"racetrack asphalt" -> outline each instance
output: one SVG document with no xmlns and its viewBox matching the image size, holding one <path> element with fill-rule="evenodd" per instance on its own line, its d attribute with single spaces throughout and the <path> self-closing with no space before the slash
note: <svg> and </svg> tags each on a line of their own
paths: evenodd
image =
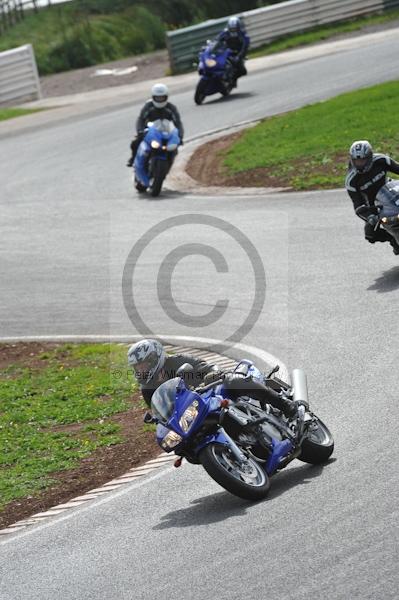
<svg viewBox="0 0 399 600">
<path fill-rule="evenodd" d="M 333 431 L 337 446 L 331 462 L 323 469 L 295 462 L 272 480 L 270 499 L 252 506 L 224 492 L 198 467 L 187 465 L 176 471 L 167 469 L 79 511 L 1 542 L 0 576 L 4 600 L 122 598 L 152 599 L 160 594 L 196 599 L 213 598 L 259 599 L 272 595 L 285 599 L 316 598 L 387 600 L 397 598 L 398 513 L 397 362 L 399 263 L 387 245 L 368 245 L 362 238 L 362 226 L 343 190 L 242 197 L 177 194 L 169 189 L 157 200 L 136 196 L 123 163 L 139 103 L 3 138 L 0 177 L 4 183 L 1 204 L 1 336 L 104 333 L 137 334 L 124 308 L 121 287 L 123 266 L 133 246 L 163 220 L 194 213 L 228 221 L 245 235 L 261 256 L 266 276 L 266 302 L 255 324 L 242 341 L 269 350 L 291 367 L 300 366 L 308 373 L 311 404 Z M 140 313 L 153 331 L 225 339 L 244 318 L 253 299 L 256 281 L 245 243 L 240 247 L 228 233 L 209 224 L 171 225 L 152 239 L 135 264 L 134 294 Z M 188 137 L 244 120 L 281 112 L 349 90 L 397 77 L 398 39 L 392 38 L 247 76 L 228 101 L 215 100 L 197 108 L 192 102 L 192 90 L 172 95 L 183 114 Z M 164 312 L 182 318 L 169 298 L 163 295 L 168 283 L 164 266 L 157 286 L 159 267 L 166 255 L 187 244 L 202 244 L 212 249 L 220 271 L 204 256 L 188 256 L 186 246 L 172 276 L 174 300 L 181 312 L 199 316 L 210 310 L 218 299 L 227 299 L 229 304 L 221 320 L 197 329 L 178 323 Z"/>
</svg>

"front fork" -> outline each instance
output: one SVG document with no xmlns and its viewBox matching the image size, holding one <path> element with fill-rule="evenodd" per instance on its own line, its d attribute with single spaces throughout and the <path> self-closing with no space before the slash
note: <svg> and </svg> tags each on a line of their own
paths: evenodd
<svg viewBox="0 0 399 600">
<path fill-rule="evenodd" d="M 232 454 L 239 464 L 247 463 L 247 457 L 240 449 L 234 441 L 227 433 L 222 426 L 219 426 L 215 433 L 206 437 L 197 448 L 197 454 L 206 446 L 212 443 L 217 443 L 225 446 L 229 448 Z"/>
</svg>

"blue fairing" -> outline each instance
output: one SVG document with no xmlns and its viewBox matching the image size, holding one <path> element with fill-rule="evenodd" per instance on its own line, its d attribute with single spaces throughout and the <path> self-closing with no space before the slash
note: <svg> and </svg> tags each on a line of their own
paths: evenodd
<svg viewBox="0 0 399 600">
<path fill-rule="evenodd" d="M 230 439 L 223 430 L 219 430 L 211 435 L 204 437 L 199 444 L 196 449 L 197 454 L 205 447 L 212 443 L 217 443 L 229 446 L 230 444 Z"/>
<path fill-rule="evenodd" d="M 219 44 L 212 42 L 206 46 L 206 48 L 199 54 L 199 67 L 198 71 L 201 76 L 201 79 L 206 82 L 207 85 L 203 92 L 207 95 L 211 95 L 215 93 L 220 93 L 225 89 L 222 80 L 225 75 L 227 66 L 228 59 L 233 52 L 223 44 Z M 216 63 L 212 66 L 207 65 L 207 61 L 212 61 Z"/>
<path fill-rule="evenodd" d="M 286 457 L 293 449 L 293 444 L 288 440 L 279 441 L 274 439 L 272 441 L 272 451 L 268 458 L 266 465 L 266 471 L 268 475 L 272 475 L 276 470 L 278 466 L 282 459 Z"/>
<path fill-rule="evenodd" d="M 222 427 L 217 427 L 209 433 L 197 435 L 203 425 L 206 418 L 213 413 L 217 417 L 216 424 L 221 410 L 221 400 L 227 397 L 221 385 L 200 394 L 186 388 L 183 380 L 177 377 L 162 384 L 154 393 L 152 400 L 152 409 L 159 421 L 157 428 L 157 442 L 166 452 L 183 450 L 187 441 L 196 456 L 205 447 L 213 443 L 222 444 L 228 446 L 232 446 L 232 440 Z M 287 439 L 282 441 L 272 437 L 271 442 L 271 451 L 264 466 L 268 475 L 272 475 L 278 468 L 283 458 L 290 454 L 294 448 L 291 441 Z M 195 415 L 190 418 L 186 417 L 195 406 Z M 253 365 L 251 361 L 245 361 L 252 370 Z M 186 430 L 182 424 L 186 423 Z M 187 430 L 187 421 L 189 425 Z"/>
<path fill-rule="evenodd" d="M 195 393 L 189 390 L 180 384 L 176 391 L 176 396 L 172 412 L 168 416 L 167 422 L 158 424 L 157 429 L 157 440 L 163 449 L 167 451 L 161 443 L 167 434 L 172 430 L 182 437 L 182 444 L 191 437 L 202 425 L 204 420 L 210 413 L 220 411 L 220 403 L 221 397 L 215 394 L 213 390 L 201 395 Z M 180 421 L 187 408 L 191 406 L 195 401 L 198 413 L 189 430 L 185 432 L 181 426 Z M 160 398 L 162 395 L 162 385 L 154 394 L 153 401 L 157 402 L 157 393 Z M 167 389 L 168 381 L 163 386 Z M 173 448 L 174 451 L 178 446 Z"/>
<path fill-rule="evenodd" d="M 154 154 L 154 158 L 161 160 L 168 160 L 168 153 L 174 153 L 181 140 L 177 128 L 172 125 L 169 131 L 161 131 L 156 121 L 153 125 L 149 126 L 146 134 L 138 149 L 134 163 L 135 177 L 143 186 L 148 187 L 150 182 L 150 174 L 148 170 L 149 159 L 152 150 Z M 151 146 L 152 141 L 159 144 L 159 148 L 153 150 Z"/>
<path fill-rule="evenodd" d="M 148 159 L 150 152 L 150 147 L 144 139 L 141 143 L 138 149 L 134 163 L 135 176 L 138 181 L 147 188 L 149 185 L 149 175 L 147 169 Z"/>
</svg>

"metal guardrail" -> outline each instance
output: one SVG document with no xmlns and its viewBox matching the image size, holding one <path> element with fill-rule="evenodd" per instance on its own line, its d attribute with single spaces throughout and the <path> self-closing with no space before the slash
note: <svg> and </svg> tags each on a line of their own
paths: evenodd
<svg viewBox="0 0 399 600">
<path fill-rule="evenodd" d="M 41 90 L 38 72 L 32 46 L 29 44 L 0 53 L 0 105 L 9 104 L 15 101 L 21 102 L 30 99 L 36 99 L 41 98 Z"/>
<path fill-rule="evenodd" d="M 247 32 L 251 40 L 251 48 L 256 48 L 291 33 L 306 31 L 314 27 L 347 20 L 348 19 L 399 7 L 399 0 L 288 0 L 288 1 L 255 10 L 244 12 L 239 15 L 244 23 Z M 171 69 L 173 73 L 190 69 L 197 58 L 199 50 L 208 38 L 212 38 L 225 27 L 229 16 L 224 18 L 206 22 L 192 27 L 188 27 L 166 33 Z"/>
<path fill-rule="evenodd" d="M 193 62 L 197 57 L 200 48 L 206 40 L 214 38 L 226 25 L 227 18 L 209 20 L 198 25 L 179 29 L 172 32 L 167 32 L 166 39 L 170 62 L 171 69 L 173 73 L 181 71 L 191 67 Z"/>
</svg>

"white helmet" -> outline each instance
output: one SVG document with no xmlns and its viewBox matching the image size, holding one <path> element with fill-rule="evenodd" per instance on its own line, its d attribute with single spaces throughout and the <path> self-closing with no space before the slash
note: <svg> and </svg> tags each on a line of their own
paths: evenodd
<svg viewBox="0 0 399 600">
<path fill-rule="evenodd" d="M 144 339 L 132 345 L 128 351 L 128 364 L 134 369 L 136 378 L 140 384 L 148 383 L 159 371 L 164 366 L 166 358 L 166 353 L 161 343 L 156 340 L 150 339 Z"/>
<path fill-rule="evenodd" d="M 161 83 L 158 83 L 153 86 L 151 91 L 153 104 L 157 108 L 162 108 L 166 106 L 168 99 L 168 89 L 166 85 Z"/>
</svg>

